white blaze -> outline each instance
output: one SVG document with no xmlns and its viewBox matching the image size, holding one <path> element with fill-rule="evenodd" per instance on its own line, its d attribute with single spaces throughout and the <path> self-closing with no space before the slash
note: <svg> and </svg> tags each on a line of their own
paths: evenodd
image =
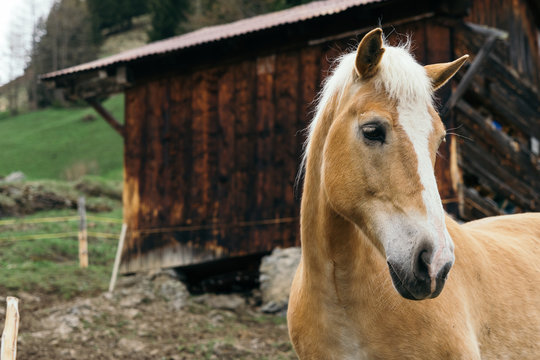
<svg viewBox="0 0 540 360">
<path fill-rule="evenodd" d="M 422 66 L 416 62 L 405 48 L 387 47 L 381 61 L 379 74 L 376 85 L 387 92 L 390 96 L 398 101 L 399 122 L 412 144 L 415 151 L 418 165 L 418 174 L 423 187 L 422 197 L 426 212 L 426 218 L 421 220 L 423 226 L 428 232 L 434 248 L 432 262 L 429 268 L 430 276 L 434 279 L 440 269 L 447 263 L 453 261 L 453 244 L 446 228 L 442 203 L 439 195 L 429 150 L 429 137 L 434 130 L 433 125 L 433 120 L 428 110 L 432 103 L 432 89 L 431 82 Z M 433 281 L 431 286 L 435 286 L 435 282 Z"/>
<path fill-rule="evenodd" d="M 429 151 L 429 139 L 430 135 L 433 130 L 433 120 L 424 103 L 423 104 L 398 106 L 399 120 L 414 148 L 416 154 L 418 166 L 418 174 L 423 188 L 422 193 L 422 197 L 426 212 L 426 230 L 430 233 L 430 237 L 434 242 L 434 248 L 432 262 L 429 268 L 430 272 L 430 277 L 435 278 L 437 273 L 446 263 L 453 260 L 452 249 L 452 241 L 447 231 L 444 218 L 444 211 L 438 190 Z M 436 284 L 432 282 L 433 287 Z"/>
</svg>

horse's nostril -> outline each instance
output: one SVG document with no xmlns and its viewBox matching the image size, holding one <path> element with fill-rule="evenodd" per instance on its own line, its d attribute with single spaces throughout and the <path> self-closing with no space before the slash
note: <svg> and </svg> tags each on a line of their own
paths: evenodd
<svg viewBox="0 0 540 360">
<path fill-rule="evenodd" d="M 415 276 L 420 280 L 426 281 L 429 277 L 428 262 L 426 261 L 427 257 L 427 251 L 423 251 L 417 259 L 416 261 Z"/>
<path fill-rule="evenodd" d="M 426 267 L 431 264 L 431 252 L 427 250 L 423 250 L 420 254 L 420 259 L 426 266 Z"/>
<path fill-rule="evenodd" d="M 446 280 L 449 272 L 451 268 L 452 264 L 453 263 L 449 262 L 448 263 L 444 265 L 444 266 L 440 271 L 437 277 L 438 279 L 442 279 Z"/>
<path fill-rule="evenodd" d="M 427 243 L 422 243 L 418 248 L 416 252 L 414 267 L 414 274 L 417 279 L 421 281 L 426 281 L 430 279 L 429 270 L 429 266 L 431 263 L 432 253 L 431 246 Z"/>
</svg>

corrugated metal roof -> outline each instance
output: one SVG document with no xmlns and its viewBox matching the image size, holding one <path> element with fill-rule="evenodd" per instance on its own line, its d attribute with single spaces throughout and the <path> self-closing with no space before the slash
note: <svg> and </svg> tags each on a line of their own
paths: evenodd
<svg viewBox="0 0 540 360">
<path fill-rule="evenodd" d="M 339 13 L 353 7 L 382 1 L 384 0 L 328 0 L 326 1 L 317 1 L 280 11 L 257 16 L 222 25 L 207 27 L 182 35 L 151 43 L 141 47 L 129 50 L 101 59 L 45 74 L 40 78 L 46 80 L 83 71 L 93 70 L 119 63 L 131 61 L 152 55 L 161 54 L 233 37 L 263 30 L 286 24 L 295 23 L 318 17 Z"/>
</svg>

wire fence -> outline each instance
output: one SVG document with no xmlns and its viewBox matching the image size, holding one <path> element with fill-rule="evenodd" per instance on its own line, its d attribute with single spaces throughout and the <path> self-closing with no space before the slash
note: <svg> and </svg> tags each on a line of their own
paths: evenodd
<svg viewBox="0 0 540 360">
<path fill-rule="evenodd" d="M 27 219 L 23 218 L 0 220 L 0 232 L 1 234 L 2 227 L 9 226 L 42 224 L 80 222 L 81 217 L 76 215 L 71 216 L 48 217 L 40 218 L 33 218 Z M 74 230 L 75 231 L 31 234 L 17 235 L 0 236 L 0 244 L 9 244 L 20 241 L 28 241 L 48 239 L 65 238 L 73 237 L 77 238 L 80 231 Z M 122 225 L 122 219 L 114 218 L 110 218 L 90 215 L 85 217 L 87 220 L 92 222 L 113 224 Z M 119 233 L 110 233 L 99 231 L 87 231 L 87 235 L 91 237 L 114 239 L 118 239 Z"/>
<path fill-rule="evenodd" d="M 2 232 L 2 227 L 11 226 L 19 226 L 40 224 L 69 223 L 73 223 L 78 222 L 78 231 L 68 231 L 18 235 L 0 236 L 0 245 L 10 244 L 22 241 L 32 241 L 44 239 L 53 239 L 68 238 L 72 237 L 78 240 L 79 250 L 79 266 L 82 268 L 88 268 L 88 237 L 112 239 L 119 239 L 116 255 L 109 287 L 109 292 L 113 291 L 121 259 L 121 255 L 125 237 L 127 230 L 127 225 L 123 223 L 122 219 L 96 216 L 86 214 L 85 200 L 82 196 L 78 202 L 78 215 L 68 216 L 49 217 L 25 219 L 23 218 L 0 220 L 0 235 Z M 95 223 L 103 223 L 117 225 L 121 225 L 121 231 L 113 233 L 98 231 L 88 231 L 88 222 Z"/>
</svg>

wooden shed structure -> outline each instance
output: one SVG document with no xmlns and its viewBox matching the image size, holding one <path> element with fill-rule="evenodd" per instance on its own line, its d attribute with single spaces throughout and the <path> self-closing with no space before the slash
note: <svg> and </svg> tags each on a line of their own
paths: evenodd
<svg viewBox="0 0 540 360">
<path fill-rule="evenodd" d="M 275 248 L 298 245 L 299 200 L 295 195 L 294 188 L 304 136 L 303 131 L 312 116 L 313 102 L 333 59 L 345 51 L 353 49 L 363 34 L 381 23 L 391 42 L 399 41 L 401 33 L 412 35 L 414 55 L 422 63 L 449 61 L 467 52 L 475 58 L 460 86 L 459 79 L 439 92 L 441 108 L 455 91 L 443 118 L 447 126 L 464 137 L 453 137 L 441 151 L 436 170 L 440 191 L 447 210 L 458 218 L 466 220 L 499 213 L 540 209 L 540 165 L 538 153 L 540 134 L 540 102 L 537 89 L 540 84 L 540 6 L 533 0 L 410 1 L 400 0 L 336 0 L 314 2 L 282 11 L 209 28 L 157 42 L 103 59 L 44 75 L 41 79 L 62 90 L 68 98 L 82 98 L 92 104 L 123 137 L 125 145 L 124 214 L 129 234 L 123 253 L 122 270 L 127 273 L 149 268 L 192 265 L 220 259 L 262 255 Z M 96 101 L 113 92 L 125 92 L 125 119 L 123 124 L 116 122 Z M 501 30 L 486 29 L 469 23 L 484 25 Z"/>
</svg>

